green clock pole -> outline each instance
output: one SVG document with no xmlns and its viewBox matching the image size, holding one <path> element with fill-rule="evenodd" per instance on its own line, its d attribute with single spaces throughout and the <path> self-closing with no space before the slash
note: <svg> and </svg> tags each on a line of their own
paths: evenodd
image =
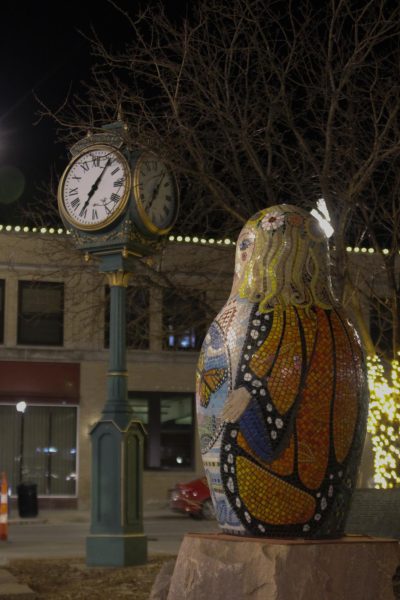
<svg viewBox="0 0 400 600">
<path fill-rule="evenodd" d="M 92 566 L 125 566 L 145 563 L 147 559 L 147 539 L 143 531 L 142 481 L 143 467 L 144 438 L 145 432 L 142 423 L 135 418 L 128 402 L 127 387 L 126 343 L 126 292 L 131 270 L 128 260 L 123 258 L 122 254 L 112 254 L 101 257 L 100 271 L 106 272 L 110 288 L 110 352 L 106 403 L 100 420 L 91 431 L 92 443 L 92 504 L 90 533 L 87 539 L 87 565 Z"/>
</svg>

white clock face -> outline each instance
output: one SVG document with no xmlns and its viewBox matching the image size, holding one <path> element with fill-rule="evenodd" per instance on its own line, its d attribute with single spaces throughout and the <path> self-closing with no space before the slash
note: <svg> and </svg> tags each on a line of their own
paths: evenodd
<svg viewBox="0 0 400 600">
<path fill-rule="evenodd" d="M 140 158 L 135 168 L 134 177 L 134 192 L 138 211 L 144 225 L 150 232 L 161 234 L 167 232 L 175 222 L 177 210 L 177 188 L 175 178 L 165 165 L 155 157 L 147 155 Z"/>
<path fill-rule="evenodd" d="M 112 222 L 119 216 L 126 206 L 130 191 L 130 171 L 127 161 L 119 151 L 109 146 L 99 145 L 86 150 L 72 161 L 61 180 L 59 191 L 59 205 L 61 211 L 68 221 L 79 229 L 94 230 L 102 228 Z"/>
</svg>

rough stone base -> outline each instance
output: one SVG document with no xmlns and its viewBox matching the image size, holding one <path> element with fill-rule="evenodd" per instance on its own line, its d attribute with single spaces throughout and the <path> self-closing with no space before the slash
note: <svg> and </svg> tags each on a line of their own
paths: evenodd
<svg viewBox="0 0 400 600">
<path fill-rule="evenodd" d="M 150 600 L 167 600 L 168 595 L 170 586 L 171 579 L 174 569 L 175 565 L 175 561 L 171 560 L 164 563 L 159 572 L 154 582 L 149 599 Z"/>
<path fill-rule="evenodd" d="M 229 536 L 222 534 L 187 534 L 182 542 L 169 589 L 168 600 L 374 600 L 394 600 L 392 578 L 400 561 L 399 545 L 397 540 L 362 537 L 345 537 L 339 540 L 319 541 L 265 539 Z"/>
</svg>

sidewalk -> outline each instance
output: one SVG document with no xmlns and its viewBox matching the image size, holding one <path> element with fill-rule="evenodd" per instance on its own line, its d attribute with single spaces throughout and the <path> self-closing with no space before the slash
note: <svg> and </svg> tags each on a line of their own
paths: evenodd
<svg viewBox="0 0 400 600">
<path fill-rule="evenodd" d="M 17 510 L 11 512 L 8 521 L 9 525 L 14 525 L 18 524 L 22 525 L 27 524 L 49 523 L 50 524 L 73 523 L 85 523 L 90 524 L 91 517 L 89 509 L 85 510 L 73 509 L 48 509 L 48 510 L 40 510 L 37 517 L 27 517 L 21 518 L 18 514 Z M 177 518 L 182 516 L 178 513 L 172 512 L 166 503 L 160 504 L 145 505 L 143 512 L 143 519 L 161 519 L 170 517 Z M 187 518 L 184 514 L 182 518 Z"/>
</svg>

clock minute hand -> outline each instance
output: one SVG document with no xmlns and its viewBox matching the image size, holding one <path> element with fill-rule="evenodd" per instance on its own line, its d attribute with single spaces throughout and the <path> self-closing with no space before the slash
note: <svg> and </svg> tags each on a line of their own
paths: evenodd
<svg viewBox="0 0 400 600">
<path fill-rule="evenodd" d="M 86 209 L 89 203 L 91 198 L 94 194 L 95 192 L 98 188 L 99 183 L 103 176 L 105 171 L 109 165 L 110 163 L 110 157 L 107 161 L 107 162 L 102 171 L 92 186 L 88 194 L 88 197 L 85 203 L 82 208 L 82 211 Z"/>
<path fill-rule="evenodd" d="M 159 181 L 153 190 L 151 199 L 149 203 L 149 207 L 150 209 L 152 205 L 158 194 L 159 189 L 163 180 L 165 175 L 165 171 L 163 171 L 159 180 Z"/>
</svg>

